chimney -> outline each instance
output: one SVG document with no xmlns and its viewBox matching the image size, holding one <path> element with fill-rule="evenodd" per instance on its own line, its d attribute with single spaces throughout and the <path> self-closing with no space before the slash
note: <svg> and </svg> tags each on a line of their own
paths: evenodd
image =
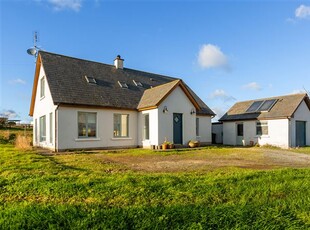
<svg viewBox="0 0 310 230">
<path fill-rule="evenodd" d="M 114 61 L 114 66 L 115 64 L 116 69 L 123 69 L 123 65 L 124 59 L 122 59 L 120 55 L 117 55 L 117 56 Z"/>
</svg>

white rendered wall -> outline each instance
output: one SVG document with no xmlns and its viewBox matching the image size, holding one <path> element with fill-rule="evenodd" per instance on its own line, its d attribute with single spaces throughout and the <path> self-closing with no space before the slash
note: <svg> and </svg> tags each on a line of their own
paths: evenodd
<svg viewBox="0 0 310 230">
<path fill-rule="evenodd" d="M 137 130 L 138 126 L 138 112 L 134 111 L 124 110 L 100 109 L 80 108 L 62 107 L 60 106 L 58 110 L 58 150 L 71 149 L 83 149 L 92 148 L 115 147 L 134 147 L 138 146 L 138 134 Z M 95 112 L 97 115 L 97 138 L 78 138 L 78 112 Z M 123 137 L 119 138 L 113 137 L 113 133 L 114 125 L 113 116 L 115 113 L 120 114 L 129 114 L 129 137 Z"/>
<path fill-rule="evenodd" d="M 37 131 L 33 128 L 33 145 L 35 146 L 39 146 L 51 149 L 55 149 L 55 111 L 56 107 L 53 102 L 48 84 L 46 77 L 45 80 L 45 96 L 41 98 L 40 95 L 40 91 L 41 79 L 46 76 L 45 75 L 44 69 L 42 65 L 41 64 L 39 75 L 37 87 L 36 91 L 36 95 L 33 116 L 33 123 L 35 127 L 35 121 L 37 118 L 37 126 L 36 124 Z M 44 116 L 45 114 L 46 118 L 46 140 L 42 142 L 40 142 L 40 117 Z M 50 127 L 50 113 L 52 113 L 53 119 L 53 127 Z M 50 128 L 52 128 L 53 129 L 52 136 L 53 143 L 50 143 Z M 37 139 L 35 136 L 37 132 Z"/>
<path fill-rule="evenodd" d="M 191 110 L 195 108 L 191 102 L 180 87 L 177 87 L 161 104 L 158 108 L 158 121 L 159 125 L 158 132 L 158 144 L 162 144 L 167 138 L 167 141 L 173 142 L 173 113 L 179 113 L 183 114 L 183 145 L 187 144 L 191 140 L 196 140 L 196 114 L 190 114 Z M 164 106 L 166 106 L 168 110 L 168 113 L 163 113 Z"/>
<path fill-rule="evenodd" d="M 290 137 L 291 147 L 296 147 L 296 121 L 306 121 L 306 145 L 310 145 L 310 112 L 305 102 L 303 101 L 295 112 L 293 118 L 291 118 L 290 125 Z"/>
<path fill-rule="evenodd" d="M 288 148 L 289 144 L 288 140 L 289 138 L 288 130 L 289 130 L 288 124 L 288 119 L 281 119 L 277 120 L 262 120 L 268 122 L 268 135 L 262 135 L 260 136 L 256 135 L 256 121 L 231 122 L 223 122 L 223 144 L 230 145 L 236 145 L 237 132 L 236 128 L 238 123 L 243 123 L 244 135 L 244 145 L 249 145 L 253 140 L 253 144 L 265 145 L 267 144 L 284 148 Z"/>
<path fill-rule="evenodd" d="M 211 128 L 212 130 L 211 116 L 197 116 L 198 119 L 199 117 L 199 136 L 195 138 L 198 140 L 203 144 L 211 144 L 212 140 L 212 135 Z"/>
</svg>

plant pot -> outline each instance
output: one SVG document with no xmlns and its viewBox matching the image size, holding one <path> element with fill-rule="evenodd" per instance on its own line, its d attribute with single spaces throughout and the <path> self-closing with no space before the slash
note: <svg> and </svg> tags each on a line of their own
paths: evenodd
<svg viewBox="0 0 310 230">
<path fill-rule="evenodd" d="M 168 145 L 166 144 L 162 144 L 162 149 L 164 150 L 168 149 Z"/>
<path fill-rule="evenodd" d="M 174 147 L 174 144 L 169 144 L 169 149 L 174 149 L 175 145 Z"/>
<path fill-rule="evenodd" d="M 196 147 L 196 144 L 193 142 L 189 142 L 189 144 L 188 144 L 190 148 L 192 148 Z"/>
</svg>

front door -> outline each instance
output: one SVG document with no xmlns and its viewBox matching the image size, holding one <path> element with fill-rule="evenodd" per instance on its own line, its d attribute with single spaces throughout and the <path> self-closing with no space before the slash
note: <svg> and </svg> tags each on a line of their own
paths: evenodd
<svg viewBox="0 0 310 230">
<path fill-rule="evenodd" d="M 178 113 L 173 113 L 173 140 L 174 144 L 183 144 L 183 134 L 182 136 L 183 131 L 182 118 L 182 114 Z"/>
<path fill-rule="evenodd" d="M 298 147 L 305 146 L 306 144 L 306 122 L 304 121 L 296 121 L 296 146 L 300 146 Z"/>
<path fill-rule="evenodd" d="M 237 124 L 237 134 L 236 145 L 243 145 L 244 133 L 243 135 L 244 131 L 243 128 L 243 124 L 241 123 L 239 124 Z"/>
</svg>

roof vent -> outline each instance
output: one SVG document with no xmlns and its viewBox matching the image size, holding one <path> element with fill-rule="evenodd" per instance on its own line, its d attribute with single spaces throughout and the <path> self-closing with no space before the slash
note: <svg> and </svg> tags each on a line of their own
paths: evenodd
<svg viewBox="0 0 310 230">
<path fill-rule="evenodd" d="M 123 65 L 124 59 L 122 59 L 120 55 L 117 55 L 117 56 L 114 61 L 114 66 L 115 64 L 116 69 L 123 69 Z"/>
</svg>

